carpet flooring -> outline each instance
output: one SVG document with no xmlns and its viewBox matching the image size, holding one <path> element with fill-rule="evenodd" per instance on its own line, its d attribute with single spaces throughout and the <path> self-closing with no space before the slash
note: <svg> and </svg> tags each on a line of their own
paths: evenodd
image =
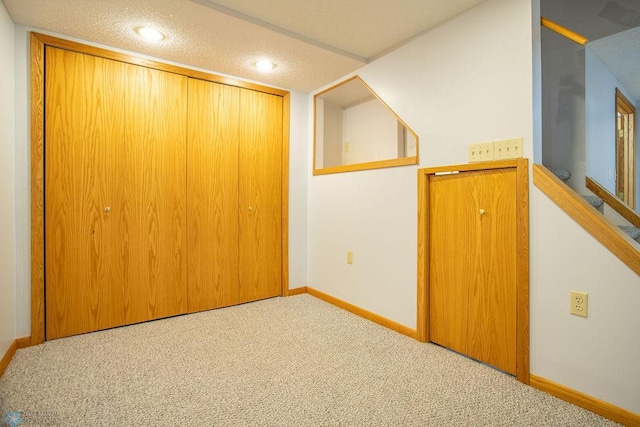
<svg viewBox="0 0 640 427">
<path fill-rule="evenodd" d="M 518 382 L 512 377 L 433 344 L 423 344 L 351 314 L 308 295 L 274 299 L 51 341 L 41 345 L 19 350 L 0 381 L 0 424 L 8 414 L 26 425 L 102 426 L 435 426 L 608 426 L 617 424 Z"/>
</svg>

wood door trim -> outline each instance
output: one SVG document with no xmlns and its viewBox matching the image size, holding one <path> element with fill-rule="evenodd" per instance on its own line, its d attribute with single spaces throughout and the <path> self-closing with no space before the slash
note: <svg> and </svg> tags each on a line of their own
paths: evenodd
<svg viewBox="0 0 640 427">
<path fill-rule="evenodd" d="M 635 182 L 636 170 L 635 141 L 635 120 L 636 108 L 617 87 L 615 90 L 615 123 L 616 159 L 616 194 L 620 193 L 620 186 L 622 186 L 623 197 L 623 201 L 633 209 L 635 208 Z M 623 139 L 622 147 L 620 139 L 618 124 L 618 114 L 620 111 L 631 118 L 628 125 L 624 130 L 629 131 Z M 620 177 L 621 168 L 619 162 L 621 152 L 622 153 L 623 173 Z"/>
<path fill-rule="evenodd" d="M 530 375 L 530 341 L 529 337 L 530 321 L 529 304 L 530 286 L 529 241 L 529 175 L 528 160 L 520 159 L 516 168 L 517 177 L 516 184 L 516 284 L 516 376 L 519 381 L 529 385 Z"/>
<path fill-rule="evenodd" d="M 289 243 L 289 234 L 288 230 L 289 218 L 289 159 L 290 151 L 289 147 L 290 139 L 290 94 L 286 93 L 283 97 L 282 104 L 282 176 L 281 181 L 282 195 L 281 204 L 282 202 L 281 213 L 281 247 L 282 255 L 281 259 L 282 267 L 282 280 L 281 287 L 282 287 L 281 296 L 289 296 L 289 271 L 288 267 L 289 263 L 288 251 Z"/>
<path fill-rule="evenodd" d="M 533 184 L 553 201 L 566 213 L 638 275 L 640 275 L 640 252 L 636 249 L 634 241 L 615 224 L 603 215 L 576 193 L 566 184 L 559 179 L 548 169 L 544 166 L 539 164 L 532 164 Z"/>
<path fill-rule="evenodd" d="M 133 54 L 117 52 L 93 46 L 83 44 L 39 33 L 32 33 L 32 35 L 45 45 L 114 60 L 168 72 L 194 78 L 257 91 L 282 96 L 286 96 L 289 92 L 284 90 L 270 87 L 204 72 L 141 57 Z"/>
<path fill-rule="evenodd" d="M 414 131 L 385 101 L 358 75 L 354 75 L 314 95 L 313 100 L 314 119 L 313 120 L 313 145 L 312 174 L 315 176 L 339 173 L 351 172 L 375 169 L 419 164 L 419 137 Z M 318 97 L 354 80 L 358 80 L 373 96 L 378 101 L 393 115 L 396 119 L 416 140 L 416 152 L 414 156 L 391 159 L 385 159 L 361 163 L 355 163 L 338 166 L 317 168 L 316 163 L 316 101 Z"/>
<path fill-rule="evenodd" d="M 416 337 L 423 342 L 429 342 L 429 268 L 429 208 L 429 194 L 430 178 L 437 173 L 444 173 L 511 168 L 515 168 L 517 176 L 516 183 L 516 290 L 516 378 L 521 382 L 529 385 L 529 375 L 530 371 L 529 360 L 529 222 L 528 159 L 517 159 L 513 160 L 448 166 L 420 169 L 418 173 L 418 272 L 417 295 L 417 324 Z"/>
<path fill-rule="evenodd" d="M 16 338 L 17 349 L 27 348 L 28 347 L 32 346 L 31 337 L 27 336 L 28 337 Z"/>
<path fill-rule="evenodd" d="M 418 156 L 413 156 L 411 157 L 407 157 L 396 159 L 376 161 L 356 164 L 323 168 L 324 169 L 315 169 L 312 174 L 316 176 L 339 173 L 363 171 L 366 170 L 383 168 L 394 167 L 418 164 Z"/>
<path fill-rule="evenodd" d="M 290 93 L 286 91 L 175 66 L 65 40 L 54 37 L 32 32 L 30 36 L 30 58 L 31 74 L 30 81 L 31 95 L 30 106 L 31 152 L 31 346 L 45 342 L 45 281 L 44 234 L 44 120 L 45 46 L 51 46 L 129 63 L 184 75 L 191 77 L 271 94 L 283 97 L 283 110 L 282 201 L 282 295 L 288 292 L 288 211 L 289 142 Z"/>
<path fill-rule="evenodd" d="M 33 345 L 43 343 L 45 335 L 44 288 L 44 276 L 45 272 L 44 259 L 44 110 L 44 70 L 45 44 L 32 32 L 31 37 L 31 124 L 31 336 Z"/>
</svg>

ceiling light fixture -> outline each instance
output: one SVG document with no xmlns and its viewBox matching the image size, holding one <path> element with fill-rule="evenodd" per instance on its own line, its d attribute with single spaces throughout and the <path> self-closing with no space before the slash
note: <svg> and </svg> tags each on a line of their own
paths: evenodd
<svg viewBox="0 0 640 427">
<path fill-rule="evenodd" d="M 258 68 L 261 72 L 262 71 L 266 72 L 274 70 L 277 66 L 277 64 L 271 61 L 267 60 L 260 60 L 253 63 L 254 67 Z"/>
<path fill-rule="evenodd" d="M 151 41 L 160 41 L 166 39 L 166 35 L 158 30 L 148 27 L 139 26 L 135 28 L 135 32 L 140 36 L 146 40 Z"/>
</svg>

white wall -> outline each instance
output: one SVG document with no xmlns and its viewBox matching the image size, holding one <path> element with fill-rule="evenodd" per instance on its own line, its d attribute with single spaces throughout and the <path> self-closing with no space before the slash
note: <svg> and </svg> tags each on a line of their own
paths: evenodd
<svg viewBox="0 0 640 427">
<path fill-rule="evenodd" d="M 315 150 L 315 157 L 314 159 L 315 163 L 314 168 L 322 168 L 324 164 L 324 151 L 325 149 L 324 144 L 315 144 L 315 141 L 324 141 L 325 125 L 325 113 L 324 115 L 325 106 L 324 99 L 318 98 L 316 102 L 315 110 L 312 105 L 309 110 L 314 112 L 315 121 L 314 123 L 315 133 L 313 146 Z"/>
<path fill-rule="evenodd" d="M 640 313 L 632 302 L 640 298 L 640 278 L 606 249 L 540 191 L 532 187 L 530 199 L 531 312 L 530 316 L 531 334 L 531 372 L 636 413 L 640 413 L 640 342 L 637 330 L 640 320 Z M 569 290 L 586 291 L 589 295 L 589 318 L 584 318 L 568 315 Z M 588 120 L 608 112 L 613 116 L 613 93 L 606 88 L 595 87 L 609 92 L 607 105 L 600 106 L 601 111 L 594 105 L 587 104 Z M 540 110 L 534 110 L 536 145 L 540 147 Z M 596 70 L 587 62 L 587 79 L 593 78 Z M 599 124 L 612 134 L 613 122 Z M 592 128 L 586 132 L 591 144 L 597 143 L 589 132 L 599 132 Z M 587 148 L 587 161 L 591 155 L 591 148 Z M 587 61 L 593 61 L 587 49 Z M 534 42 L 534 51 L 540 47 Z M 592 92 L 586 96 L 597 96 Z M 540 18 L 534 16 L 534 22 Z"/>
<path fill-rule="evenodd" d="M 536 189 L 531 196 L 531 372 L 639 414 L 640 412 L 640 342 L 638 328 L 640 317 L 636 302 L 640 300 L 640 280 L 637 276 L 542 193 Z M 569 290 L 585 291 L 589 296 L 589 317 L 585 318 L 569 315 Z"/>
<path fill-rule="evenodd" d="M 15 275 L 15 199 L 14 176 L 15 131 L 14 124 L 15 99 L 14 70 L 14 25 L 4 6 L 0 3 L 0 237 L 0 359 L 4 355 L 15 338 L 15 288 L 16 284 Z"/>
<path fill-rule="evenodd" d="M 420 137 L 420 167 L 467 163 L 468 143 L 524 136 L 527 158 L 532 156 L 531 13 L 529 3 L 523 1 L 495 0 L 487 2 L 423 35 L 408 44 L 362 68 L 358 72 L 364 80 Z M 309 188 L 309 286 L 313 287 L 412 328 L 416 326 L 417 218 L 417 167 L 402 167 L 311 177 Z M 345 264 L 348 249 L 354 251 L 354 265 Z"/>
<path fill-rule="evenodd" d="M 398 119 L 376 98 L 345 108 L 327 103 L 319 97 L 316 101 L 316 140 L 323 143 L 316 146 L 316 168 L 325 168 L 397 158 L 399 141 L 398 128 Z M 415 141 L 411 133 L 408 144 L 408 151 L 415 153 Z"/>
<path fill-rule="evenodd" d="M 44 31 L 15 25 L 15 90 L 16 96 L 15 135 L 15 179 L 16 199 L 15 203 L 16 223 L 16 261 L 17 265 L 16 294 L 16 322 L 17 336 L 22 337 L 30 335 L 30 200 L 30 175 L 29 86 L 29 31 L 35 31 L 69 39 L 83 43 L 115 50 L 111 48 Z M 309 109 L 307 103 L 307 94 L 291 91 L 290 104 L 291 127 L 290 132 L 289 193 L 289 280 L 291 288 L 305 286 L 307 278 L 307 179 L 310 164 L 307 160 L 311 151 L 308 144 L 309 124 Z M 9 164 L 13 173 L 13 147 L 11 147 Z M 208 70 L 200 70 L 220 75 L 224 74 Z M 6 206 L 14 206 L 12 201 Z M 2 161 L 6 160 L 3 154 Z"/>
<path fill-rule="evenodd" d="M 312 152 L 312 144 L 308 144 L 307 134 L 314 126 L 309 126 L 307 98 L 307 94 L 291 90 L 290 101 L 290 109 L 291 127 L 290 131 L 289 190 L 289 288 L 295 288 L 307 285 L 307 197 L 308 175 L 311 163 L 307 161 L 308 157 Z"/>
<path fill-rule="evenodd" d="M 15 41 L 15 168 L 15 203 L 16 267 L 16 337 L 26 337 L 31 335 L 30 326 L 31 289 L 30 285 L 31 269 L 30 246 L 31 242 L 30 223 L 30 151 L 29 104 L 30 100 L 28 55 L 29 49 L 29 35 L 24 27 L 16 24 L 14 33 Z"/>
<path fill-rule="evenodd" d="M 398 122 L 396 118 L 376 97 L 375 98 L 369 101 L 356 105 L 344 110 L 344 131 L 343 140 L 349 143 L 349 152 L 344 154 L 345 159 L 344 164 L 354 164 L 398 158 Z"/>
<path fill-rule="evenodd" d="M 324 102 L 324 135 L 317 139 L 319 145 L 323 150 L 323 154 L 322 163 L 317 163 L 318 168 L 324 168 L 340 166 L 344 164 L 343 157 L 343 111 L 340 107 L 329 104 L 318 98 L 317 102 Z"/>
<path fill-rule="evenodd" d="M 468 143 L 523 136 L 525 157 L 541 158 L 540 40 L 538 1 L 490 0 L 427 33 L 408 44 L 364 67 L 358 72 L 383 100 L 418 133 L 420 140 L 420 167 L 466 163 Z M 640 312 L 633 307 L 640 297 L 640 279 L 531 184 L 530 189 L 531 242 L 530 247 L 531 283 L 531 373 L 559 383 L 640 414 L 640 345 L 637 328 L 640 323 Z M 309 286 L 412 328 L 416 326 L 417 220 L 417 179 L 415 166 L 311 177 L 309 183 Z M 569 289 L 587 291 L 590 297 L 589 317 L 585 319 L 569 315 Z M 354 249 L 354 264 L 350 266 L 345 263 L 347 249 Z"/>
</svg>

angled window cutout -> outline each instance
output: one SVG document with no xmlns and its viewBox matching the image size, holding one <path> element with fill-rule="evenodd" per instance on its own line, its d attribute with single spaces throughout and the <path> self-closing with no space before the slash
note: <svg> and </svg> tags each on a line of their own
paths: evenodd
<svg viewBox="0 0 640 427">
<path fill-rule="evenodd" d="M 314 175 L 318 175 L 408 165 L 418 165 L 418 137 L 377 95 L 359 76 L 355 76 L 314 96 Z"/>
</svg>

